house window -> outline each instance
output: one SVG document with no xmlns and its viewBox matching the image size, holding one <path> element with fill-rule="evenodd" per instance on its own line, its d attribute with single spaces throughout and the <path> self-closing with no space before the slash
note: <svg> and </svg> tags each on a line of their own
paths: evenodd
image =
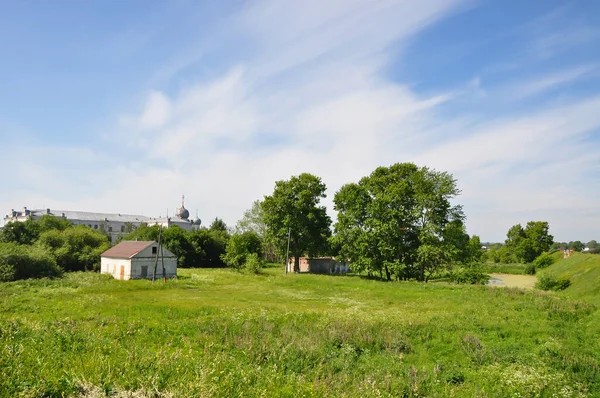
<svg viewBox="0 0 600 398">
<path fill-rule="evenodd" d="M 113 231 L 112 227 L 110 227 L 108 228 L 109 232 L 112 232 Z"/>
<path fill-rule="evenodd" d="M 152 247 L 152 254 L 157 254 L 157 247 Z"/>
<path fill-rule="evenodd" d="M 121 227 L 121 232 L 125 232 L 125 227 L 123 224 Z"/>
<path fill-rule="evenodd" d="M 94 229 L 98 229 L 98 225 L 96 225 L 98 224 L 94 225 Z"/>
</svg>

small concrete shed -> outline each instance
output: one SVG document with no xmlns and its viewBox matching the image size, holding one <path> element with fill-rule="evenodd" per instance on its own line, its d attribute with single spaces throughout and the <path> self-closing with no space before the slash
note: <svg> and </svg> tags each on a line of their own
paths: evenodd
<svg viewBox="0 0 600 398">
<path fill-rule="evenodd" d="M 156 278 L 162 278 L 162 263 L 160 250 L 157 242 L 151 241 L 123 241 L 105 252 L 101 256 L 101 273 L 106 274 L 111 274 L 114 278 L 122 280 L 137 279 L 151 279 L 153 275 L 155 262 L 158 254 L 158 262 L 156 274 Z M 167 278 L 173 278 L 177 276 L 177 256 L 162 246 L 162 258 L 164 259 L 165 273 Z"/>
</svg>

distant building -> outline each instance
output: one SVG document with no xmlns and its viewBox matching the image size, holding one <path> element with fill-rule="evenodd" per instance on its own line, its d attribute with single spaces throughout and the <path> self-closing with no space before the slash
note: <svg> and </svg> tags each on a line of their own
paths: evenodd
<svg viewBox="0 0 600 398">
<path fill-rule="evenodd" d="M 299 262 L 299 272 L 304 273 L 327 274 L 344 274 L 349 272 L 349 265 L 336 260 L 332 257 L 322 257 L 316 258 L 300 257 Z M 287 272 L 294 272 L 294 257 L 290 257 L 287 266 L 288 267 Z"/>
<path fill-rule="evenodd" d="M 157 269 L 156 278 L 162 278 L 163 274 L 162 267 L 164 261 L 165 275 L 168 278 L 173 278 L 177 276 L 177 256 L 165 248 L 160 249 L 157 242 L 152 241 L 123 241 L 105 252 L 101 256 L 101 273 L 112 275 L 114 278 L 122 280 L 137 279 L 153 279 L 155 263 Z"/>
<path fill-rule="evenodd" d="M 11 222 L 23 222 L 29 219 L 38 220 L 45 215 L 50 215 L 63 218 L 69 221 L 74 225 L 86 225 L 96 230 L 101 230 L 108 234 L 112 243 L 116 242 L 119 237 L 124 235 L 144 223 L 150 226 L 157 225 L 167 228 L 173 225 L 177 225 L 188 231 L 196 227 L 200 227 L 201 221 L 197 216 L 195 220 L 189 220 L 189 212 L 184 206 L 183 197 L 181 206 L 177 209 L 175 218 L 167 217 L 154 218 L 140 215 L 131 215 L 125 214 L 86 212 L 80 211 L 45 209 L 38 209 L 30 210 L 25 206 L 22 211 L 16 211 L 12 208 L 11 212 L 4 217 L 4 225 Z"/>
</svg>

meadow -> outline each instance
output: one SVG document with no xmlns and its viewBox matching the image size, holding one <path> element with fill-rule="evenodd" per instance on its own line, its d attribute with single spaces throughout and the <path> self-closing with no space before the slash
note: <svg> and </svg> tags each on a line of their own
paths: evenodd
<svg viewBox="0 0 600 398">
<path fill-rule="evenodd" d="M 444 283 L 384 282 L 352 276 L 284 275 L 280 268 L 269 268 L 257 276 L 224 269 L 180 269 L 180 279 L 153 284 L 149 281 L 119 281 L 94 273 L 71 273 L 58 280 L 30 280 L 0 284 L 0 397 L 92 397 L 109 396 L 132 397 L 267 396 L 298 397 L 307 396 L 358 397 L 398 396 L 457 397 L 557 397 L 600 396 L 600 342 L 597 338 L 598 311 L 582 294 L 575 298 L 561 294 L 505 288 L 454 285 Z"/>
</svg>

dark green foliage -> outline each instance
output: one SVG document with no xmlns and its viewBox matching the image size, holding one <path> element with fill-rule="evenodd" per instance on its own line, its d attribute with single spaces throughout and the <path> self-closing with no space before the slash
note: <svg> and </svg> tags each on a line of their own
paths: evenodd
<svg viewBox="0 0 600 398">
<path fill-rule="evenodd" d="M 189 233 L 189 241 L 193 244 L 196 255 L 197 263 L 193 266 L 200 267 L 223 267 L 226 265 L 220 257 L 226 253 L 226 249 L 229 239 L 228 233 L 220 230 L 214 230 L 200 229 Z"/>
<path fill-rule="evenodd" d="M 62 271 L 57 265 L 56 261 L 51 255 L 41 248 L 21 245 L 12 242 L 10 243 L 0 243 L 0 282 L 12 281 L 23 279 L 49 277 L 57 277 L 61 275 Z"/>
<path fill-rule="evenodd" d="M 176 225 L 173 225 L 162 230 L 162 241 L 165 247 L 178 257 L 178 267 L 188 268 L 196 266 L 198 259 L 196 255 L 196 251 L 194 246 L 190 239 L 190 235 L 191 233 Z"/>
<path fill-rule="evenodd" d="M 225 222 L 221 219 L 217 217 L 211 224 L 209 228 L 209 230 L 214 231 L 219 231 L 227 233 L 228 232 L 228 228 Z"/>
<path fill-rule="evenodd" d="M 64 230 L 51 229 L 41 234 L 36 244 L 45 249 L 54 256 L 58 265 L 65 271 L 84 271 L 99 270 L 101 254 L 109 248 L 110 244 L 106 235 L 98 231 L 82 225 L 78 225 Z"/>
<path fill-rule="evenodd" d="M 40 232 L 40 225 L 35 221 L 30 219 L 23 222 L 9 222 L 0 229 L 0 242 L 4 242 L 6 243 L 10 242 L 22 245 L 31 245 L 38 239 Z"/>
<path fill-rule="evenodd" d="M 387 167 L 380 167 L 357 183 L 346 184 L 335 194 L 334 203 L 338 213 L 332 247 L 338 247 L 341 257 L 352 259 L 351 266 L 355 272 L 366 272 L 370 275 L 379 275 L 389 280 L 414 278 L 425 281 L 434 272 L 456 261 L 464 261 L 481 256 L 479 238 L 471 242 L 464 230 L 463 220 L 464 216 L 461 206 L 452 206 L 450 201 L 460 193 L 453 176 L 448 173 L 435 171 L 424 167 L 420 168 L 411 163 L 400 163 Z M 475 251 L 473 246 L 479 246 Z"/>
<path fill-rule="evenodd" d="M 244 267 L 250 254 L 255 254 L 259 259 L 262 254 L 262 247 L 260 238 L 255 232 L 242 232 L 244 233 L 234 234 L 230 237 L 225 254 L 221 256 L 222 260 L 230 267 L 237 269 L 240 269 Z"/>
<path fill-rule="evenodd" d="M 524 270 L 524 274 L 531 275 L 535 275 L 536 271 L 536 265 L 533 263 L 529 263 L 525 265 Z"/>
<path fill-rule="evenodd" d="M 204 228 L 192 231 L 187 231 L 175 225 L 162 230 L 162 241 L 166 248 L 178 256 L 178 266 L 183 268 L 202 267 L 224 267 L 221 257 L 225 252 L 229 237 L 228 233 L 220 228 L 216 228 L 212 230 Z M 148 226 L 143 224 L 132 232 L 124 237 L 124 240 L 139 240 L 158 241 L 159 237 L 159 226 Z"/>
<path fill-rule="evenodd" d="M 330 227 L 331 221 L 324 206 L 320 206 L 320 200 L 326 197 L 325 193 L 326 187 L 319 177 L 306 173 L 297 176 L 293 176 L 288 180 L 277 181 L 272 195 L 265 197 L 262 206 L 264 222 L 268 229 L 268 234 L 272 239 L 279 252 L 285 254 L 288 242 L 288 231 L 290 235 L 290 255 L 295 258 L 294 270 L 299 271 L 299 257 L 306 254 L 313 256 L 327 251 L 328 239 L 331 235 Z"/>
<path fill-rule="evenodd" d="M 558 291 L 563 290 L 569 287 L 571 283 L 568 278 L 558 278 L 552 275 L 543 274 L 538 277 L 538 281 L 536 284 L 536 288 L 542 290 L 547 290 Z"/>
<path fill-rule="evenodd" d="M 544 252 L 548 251 L 551 247 L 553 243 L 553 237 L 549 233 L 549 226 L 547 222 L 537 221 L 529 221 L 524 230 L 519 223 L 510 228 L 507 234 L 506 244 L 506 248 L 519 262 L 528 263 L 533 261 Z"/>
</svg>

